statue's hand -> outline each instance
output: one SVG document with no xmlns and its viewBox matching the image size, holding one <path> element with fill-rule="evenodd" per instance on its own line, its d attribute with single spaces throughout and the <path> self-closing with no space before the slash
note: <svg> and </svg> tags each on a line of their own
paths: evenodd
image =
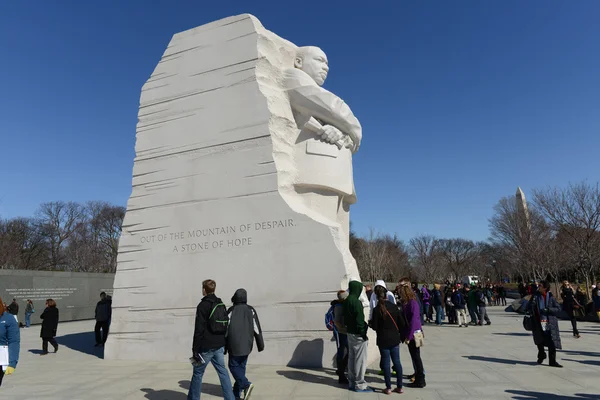
<svg viewBox="0 0 600 400">
<path fill-rule="evenodd" d="M 322 130 L 321 133 L 321 137 L 327 142 L 332 144 L 336 144 L 340 139 L 344 138 L 345 135 L 338 129 L 335 127 L 331 125 L 325 125 Z"/>
</svg>

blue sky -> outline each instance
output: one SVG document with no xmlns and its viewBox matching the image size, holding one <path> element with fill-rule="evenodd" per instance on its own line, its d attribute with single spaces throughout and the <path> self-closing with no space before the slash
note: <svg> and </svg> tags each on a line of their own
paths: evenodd
<svg viewBox="0 0 600 400">
<path fill-rule="evenodd" d="M 499 197 L 513 194 L 519 184 L 528 195 L 532 189 L 584 180 L 600 181 L 600 1 L 507 0 L 362 2 L 322 1 L 286 2 L 276 1 L 96 1 L 63 0 L 59 1 L 2 1 L 0 7 L 0 217 L 31 216 L 41 202 L 56 200 L 104 200 L 124 206 L 130 193 L 139 92 L 160 58 L 173 34 L 223 17 L 248 12 L 258 17 L 266 28 L 299 45 L 318 45 L 328 54 L 331 69 L 326 87 L 346 100 L 363 124 L 363 144 L 355 159 L 355 180 L 360 202 L 351 210 L 354 227 L 361 234 L 371 228 L 407 239 L 421 233 L 480 240 L 488 238 L 488 220 Z"/>
</svg>

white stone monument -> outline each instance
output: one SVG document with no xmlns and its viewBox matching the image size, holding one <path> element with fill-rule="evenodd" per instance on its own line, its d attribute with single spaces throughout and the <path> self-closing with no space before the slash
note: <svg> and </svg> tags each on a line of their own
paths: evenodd
<svg viewBox="0 0 600 400">
<path fill-rule="evenodd" d="M 329 71 L 327 56 L 317 47 L 298 47 L 265 29 L 255 17 L 241 14 L 205 25 L 175 35 L 141 93 L 136 139 L 132 194 L 128 202 L 119 249 L 111 330 L 105 356 L 110 359 L 134 359 L 185 361 L 190 356 L 195 309 L 202 296 L 201 282 L 206 279 L 217 280 L 217 295 L 229 304 L 235 289 L 246 288 L 250 304 L 258 310 L 267 347 L 263 353 L 252 353 L 251 362 L 262 364 L 330 367 L 336 347 L 324 325 L 324 315 L 337 290 L 346 289 L 349 279 L 359 277 L 355 262 L 349 251 L 349 205 L 356 202 L 352 174 L 352 155 L 361 143 L 361 126 L 349 107 L 337 96 L 321 87 Z"/>
</svg>

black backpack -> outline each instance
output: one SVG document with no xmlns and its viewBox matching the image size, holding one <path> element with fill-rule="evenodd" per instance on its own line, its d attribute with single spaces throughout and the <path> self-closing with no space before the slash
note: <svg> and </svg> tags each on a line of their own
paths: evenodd
<svg viewBox="0 0 600 400">
<path fill-rule="evenodd" d="M 211 333 L 216 334 L 226 334 L 228 329 L 229 321 L 226 305 L 220 302 L 220 299 L 214 304 L 208 319 L 208 328 Z"/>
</svg>

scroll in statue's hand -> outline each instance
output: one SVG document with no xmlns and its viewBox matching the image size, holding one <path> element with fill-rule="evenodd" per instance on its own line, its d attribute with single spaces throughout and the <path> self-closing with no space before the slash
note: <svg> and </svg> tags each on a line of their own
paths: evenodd
<svg viewBox="0 0 600 400">
<path fill-rule="evenodd" d="M 334 144 L 338 143 L 341 139 L 343 139 L 345 135 L 338 129 L 335 127 L 331 125 L 325 125 L 322 130 L 321 132 L 321 136 L 325 141 L 329 143 Z"/>
</svg>

